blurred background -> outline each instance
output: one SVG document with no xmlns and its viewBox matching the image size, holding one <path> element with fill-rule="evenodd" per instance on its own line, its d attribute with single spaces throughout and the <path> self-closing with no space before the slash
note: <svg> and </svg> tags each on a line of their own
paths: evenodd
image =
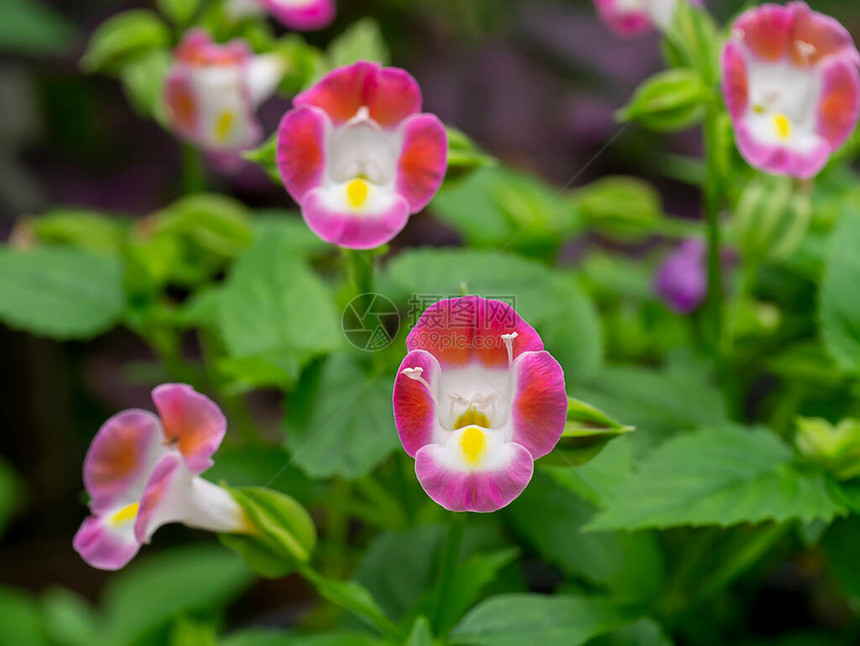
<svg viewBox="0 0 860 646">
<path fill-rule="evenodd" d="M 672 155 L 697 155 L 699 132 L 668 138 L 631 126 L 603 150 L 620 129 L 613 116 L 640 82 L 663 66 L 656 34 L 625 41 L 614 36 L 598 20 L 588 0 L 338 0 L 338 19 L 327 30 L 307 35 L 307 41 L 322 47 L 357 18 L 370 15 L 378 22 L 391 49 L 393 63 L 412 71 L 423 89 L 426 109 L 464 131 L 493 156 L 560 186 L 575 176 L 573 188 L 608 174 L 631 174 L 652 181 L 662 192 L 666 212 L 682 218 L 697 218 L 698 191 L 673 178 Z M 0 10 L 0 238 L 13 237 L 23 218 L 63 206 L 85 207 L 142 217 L 180 196 L 181 151 L 175 138 L 154 123 L 137 117 L 116 80 L 80 72 L 78 62 L 89 35 L 100 22 L 120 10 L 152 3 L 108 0 L 2 0 Z M 58 343 L 0 327 L 0 453 L 17 476 L 13 491 L 0 493 L 0 583 L 38 592 L 56 584 L 95 599 L 109 576 L 87 566 L 72 549 L 71 539 L 85 513 L 80 470 L 85 450 L 98 427 L 113 412 L 130 407 L 149 407 L 148 348 L 120 329 L 89 343 Z M 256 207 L 290 207 L 290 198 L 258 169 L 250 168 L 232 177 L 211 173 L 210 185 Z M 240 621 L 283 606 L 285 599 L 305 596 L 296 579 L 259 584 L 234 610 Z M 395 245 L 458 244 L 458 234 L 430 211 L 413 218 Z M 817 0 L 812 7 L 835 16 L 855 34 L 860 33 L 860 5 L 853 0 Z M 278 396 L 259 393 L 252 401 L 262 419 L 270 419 L 277 434 Z M 266 132 L 271 133 L 290 101 L 274 97 L 260 112 Z M 707 0 L 718 17 L 724 21 L 746 4 L 739 0 Z M 791 624 L 792 598 L 777 597 L 769 609 Z M 187 529 L 171 527 L 160 540 L 167 543 Z M 563 251 L 576 263 L 576 247 Z"/>
</svg>

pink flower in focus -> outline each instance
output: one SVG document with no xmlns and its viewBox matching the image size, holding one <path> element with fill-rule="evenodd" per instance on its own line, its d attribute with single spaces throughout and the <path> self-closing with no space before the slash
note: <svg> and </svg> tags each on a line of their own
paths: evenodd
<svg viewBox="0 0 860 646">
<path fill-rule="evenodd" d="M 322 240 L 344 247 L 359 249 L 373 248 L 390 241 L 405 225 L 410 215 L 423 209 L 441 185 L 447 167 L 447 132 L 436 115 L 421 113 L 422 96 L 416 81 L 406 71 L 396 68 L 383 68 L 371 62 L 360 62 L 334 70 L 294 99 L 294 108 L 285 114 L 278 130 L 277 163 L 282 180 L 290 194 L 300 206 L 305 222 Z"/>
<path fill-rule="evenodd" d="M 544 348 L 538 333 L 506 303 L 472 296 L 439 301 L 426 310 L 406 339 L 408 352 L 399 369 L 393 392 L 395 422 L 405 451 L 415 459 L 416 474 L 422 487 L 435 502 L 452 511 L 492 512 L 506 506 L 522 492 L 532 477 L 534 460 L 552 451 L 561 436 L 566 420 L 568 402 L 562 367 Z"/>
<path fill-rule="evenodd" d="M 804 2 L 793 2 L 785 6 L 766 4 L 745 12 L 734 24 L 731 37 L 723 52 L 723 93 L 733 124 L 738 148 L 750 165 L 766 172 L 806 179 L 814 176 L 825 166 L 833 152 L 843 145 L 855 128 L 860 108 L 860 78 L 857 73 L 860 56 L 848 31 L 833 18 L 813 11 Z"/>
</svg>

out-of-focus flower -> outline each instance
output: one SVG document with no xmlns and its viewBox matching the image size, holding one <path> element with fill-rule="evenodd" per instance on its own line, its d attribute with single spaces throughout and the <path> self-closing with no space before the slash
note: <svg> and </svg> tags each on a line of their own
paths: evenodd
<svg viewBox="0 0 860 646">
<path fill-rule="evenodd" d="M 538 333 L 506 303 L 469 296 L 437 302 L 425 311 L 407 338 L 408 353 L 398 369 L 393 396 L 395 422 L 405 451 L 415 458 L 416 477 L 429 496 L 448 510 L 490 512 L 506 506 L 522 492 L 532 477 L 534 460 L 552 451 L 564 430 L 568 404 L 562 367 L 544 348 Z"/>
<path fill-rule="evenodd" d="M 420 211 L 436 193 L 445 175 L 447 160 L 447 135 L 444 125 L 435 115 L 420 113 L 422 98 L 417 82 L 406 71 L 396 68 L 383 68 L 371 62 L 360 62 L 334 70 L 294 99 L 294 108 L 285 114 L 278 130 L 277 165 L 286 188 L 299 205 L 309 227 L 325 241 L 344 247 L 360 249 L 372 248 L 388 242 L 404 227 L 410 214 Z"/>
<path fill-rule="evenodd" d="M 289 29 L 300 31 L 312 31 L 325 28 L 334 20 L 336 9 L 334 0 L 229 0 L 227 7 L 228 14 L 234 18 L 239 18 L 267 13 L 271 15 Z"/>
<path fill-rule="evenodd" d="M 599 17 L 617 34 L 624 37 L 635 37 L 652 31 L 655 27 L 664 33 L 671 28 L 678 1 L 686 1 L 694 5 L 701 5 L 704 0 L 594 0 Z"/>
<path fill-rule="evenodd" d="M 733 24 L 732 35 L 723 52 L 723 92 L 733 122 L 737 144 L 742 155 L 754 167 L 775 174 L 782 174 L 805 179 L 816 175 L 826 164 L 831 154 L 845 142 L 856 126 L 860 104 L 860 78 L 857 73 L 860 56 L 848 31 L 833 18 L 813 11 L 804 2 L 793 2 L 785 6 L 767 4 L 747 11 Z"/>
<path fill-rule="evenodd" d="M 127 564 L 160 526 L 172 522 L 219 532 L 251 533 L 251 526 L 243 510 L 226 490 L 201 478 L 199 474 L 213 465 L 211 457 L 220 444 L 226 431 L 226 421 L 218 406 L 205 396 L 182 384 L 165 384 L 154 389 L 152 394 L 159 416 L 143 410 L 128 410 L 111 417 L 99 430 L 86 455 L 83 472 L 84 483 L 91 500 L 92 515 L 85 519 L 73 542 L 75 550 L 93 567 L 115 571 Z"/>
<path fill-rule="evenodd" d="M 700 239 L 687 239 L 682 242 L 666 259 L 655 274 L 654 289 L 663 302 L 672 310 L 680 314 L 689 314 L 698 308 L 705 300 L 707 293 L 707 248 Z M 729 249 L 723 249 L 722 259 L 724 272 L 737 261 L 735 253 Z"/>
<path fill-rule="evenodd" d="M 188 31 L 174 52 L 173 63 L 166 79 L 165 99 L 169 124 L 179 137 L 211 153 L 235 153 L 249 148 L 261 140 L 262 131 L 255 114 L 256 108 L 274 92 L 284 72 L 284 64 L 278 56 L 271 54 L 255 56 L 243 40 L 235 40 L 222 45 L 213 42 L 209 34 L 201 29 Z"/>
</svg>

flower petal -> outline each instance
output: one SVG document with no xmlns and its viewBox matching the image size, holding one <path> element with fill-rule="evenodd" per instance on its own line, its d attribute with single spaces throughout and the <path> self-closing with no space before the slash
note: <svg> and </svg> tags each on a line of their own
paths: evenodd
<svg viewBox="0 0 860 646">
<path fill-rule="evenodd" d="M 635 10 L 626 9 L 623 5 L 622 0 L 595 0 L 596 9 L 599 17 L 616 35 L 627 38 L 641 35 L 650 32 L 653 27 L 650 17 L 644 8 Z"/>
<path fill-rule="evenodd" d="M 360 207 L 351 206 L 348 200 L 349 184 L 314 188 L 306 196 L 301 206 L 302 214 L 310 229 L 326 242 L 348 248 L 361 249 L 371 249 L 388 242 L 402 230 L 409 218 L 409 205 L 403 197 L 385 188 L 372 186 L 361 180 L 353 180 L 362 182 L 366 194 Z"/>
<path fill-rule="evenodd" d="M 736 142 L 742 155 L 751 166 L 770 173 L 790 176 L 802 179 L 810 179 L 823 169 L 829 158 L 831 151 L 829 142 L 822 137 L 813 135 L 804 139 L 802 146 L 795 144 L 794 148 L 786 145 L 764 143 L 757 137 L 748 123 L 744 121 L 735 125 Z"/>
<path fill-rule="evenodd" d="M 413 458 L 418 450 L 432 441 L 438 424 L 434 396 L 422 382 L 408 376 L 402 371 L 417 368 L 421 369 L 419 377 L 430 385 L 431 389 L 436 389 L 440 371 L 440 365 L 433 355 L 422 350 L 416 350 L 408 353 L 400 365 L 393 389 L 393 403 L 395 424 L 405 451 Z"/>
<path fill-rule="evenodd" d="M 295 201 L 300 203 L 308 191 L 320 185 L 323 180 L 326 156 L 325 149 L 326 132 L 330 122 L 324 112 L 318 108 L 310 107 L 301 107 L 288 111 L 283 117 L 278 130 L 277 163 L 280 175 L 288 191 Z"/>
<path fill-rule="evenodd" d="M 278 54 L 267 54 L 254 57 L 247 66 L 246 71 L 248 88 L 252 104 L 258 106 L 275 93 L 276 89 L 282 78 L 285 70 L 284 60 Z"/>
<path fill-rule="evenodd" d="M 421 114 L 409 118 L 404 127 L 403 145 L 397 165 L 397 191 L 406 198 L 413 213 L 422 210 L 438 190 L 444 178 L 447 167 L 448 139 L 445 127 L 435 115 Z"/>
<path fill-rule="evenodd" d="M 335 69 L 310 88 L 296 96 L 293 102 L 295 107 L 306 106 L 314 106 L 322 109 L 337 125 L 353 118 L 361 107 L 366 104 L 367 88 L 374 78 L 380 66 L 366 61 L 360 61 L 355 64 Z"/>
<path fill-rule="evenodd" d="M 860 64 L 860 55 L 855 46 L 850 32 L 834 18 L 812 10 L 805 2 L 793 2 L 786 7 L 793 12 L 792 47 L 791 55 L 795 65 L 814 65 L 823 59 L 833 56 L 844 56 L 854 65 Z"/>
<path fill-rule="evenodd" d="M 437 301 L 424 312 L 407 337 L 406 343 L 409 350 L 425 350 L 435 356 L 443 367 L 462 367 L 475 360 L 490 368 L 506 367 L 508 361 L 507 350 L 502 335 L 516 333 L 513 343 L 513 359 L 527 351 L 538 351 L 543 349 L 542 341 L 536 331 L 518 315 L 512 307 L 505 302 L 473 296 Z"/>
<path fill-rule="evenodd" d="M 723 50 L 723 92 L 728 110 L 732 118 L 736 120 L 741 118 L 746 114 L 749 104 L 749 80 L 746 63 L 742 46 L 736 41 L 729 41 Z"/>
<path fill-rule="evenodd" d="M 239 505 L 225 489 L 204 480 L 190 471 L 180 454 L 172 452 L 164 456 L 154 469 L 142 496 L 134 529 L 135 537 L 142 543 L 148 543 L 156 530 L 163 525 L 172 522 L 181 522 L 188 526 L 219 532 L 238 532 L 247 533 L 251 527 L 250 522 Z"/>
<path fill-rule="evenodd" d="M 335 5 L 334 0 L 260 0 L 269 13 L 285 26 L 291 29 L 299 31 L 312 31 L 326 28 L 335 18 Z"/>
<path fill-rule="evenodd" d="M 128 410 L 113 416 L 102 426 L 91 443 L 84 461 L 83 476 L 85 487 L 91 498 L 91 509 L 97 513 L 136 501 L 146 482 L 150 470 L 164 452 L 162 427 L 157 417 L 150 412 L 139 410 Z"/>
<path fill-rule="evenodd" d="M 110 519 L 94 516 L 88 516 L 84 521 L 73 539 L 73 547 L 87 563 L 93 567 L 104 570 L 118 570 L 125 566 L 139 551 L 140 543 L 135 539 L 133 518 L 115 524 Z"/>
<path fill-rule="evenodd" d="M 212 466 L 211 455 L 217 450 L 226 432 L 226 420 L 220 409 L 211 399 L 197 392 L 190 386 L 183 384 L 165 384 L 155 388 L 152 393 L 153 400 L 159 412 L 163 425 L 165 437 L 168 442 L 178 441 L 178 447 L 191 471 L 198 474 Z"/>
<path fill-rule="evenodd" d="M 516 389 L 512 409 L 513 434 L 512 441 L 526 448 L 535 460 L 551 452 L 559 440 L 564 429 L 567 415 L 568 400 L 565 388 L 564 373 L 558 362 L 546 351 L 523 353 L 514 363 Z"/>
<path fill-rule="evenodd" d="M 368 86 L 366 101 L 370 117 L 384 128 L 395 126 L 408 117 L 419 112 L 422 104 L 422 95 L 419 87 L 413 76 L 401 68 L 383 68 L 378 70 Z"/>
<path fill-rule="evenodd" d="M 425 446 L 417 452 L 415 466 L 417 478 L 427 494 L 437 503 L 451 511 L 491 512 L 503 508 L 519 496 L 531 479 L 534 467 L 532 455 L 524 447 L 512 442 L 501 444 L 488 450 L 492 452 L 489 468 L 475 469 L 462 469 L 462 461 L 455 448 L 462 438 L 456 432 L 446 446 L 431 444 Z"/>
<path fill-rule="evenodd" d="M 790 6 L 785 7 L 774 4 L 765 4 L 744 13 L 734 24 L 733 32 L 739 34 L 745 45 L 754 56 L 764 61 L 775 62 L 784 56 L 787 51 L 791 39 L 794 22 L 794 9 Z"/>
<path fill-rule="evenodd" d="M 832 150 L 836 150 L 847 141 L 857 124 L 860 107 L 860 81 L 856 67 L 845 58 L 834 58 L 823 63 L 821 71 L 822 79 L 822 93 L 817 110 L 817 132 L 829 142 Z"/>
</svg>

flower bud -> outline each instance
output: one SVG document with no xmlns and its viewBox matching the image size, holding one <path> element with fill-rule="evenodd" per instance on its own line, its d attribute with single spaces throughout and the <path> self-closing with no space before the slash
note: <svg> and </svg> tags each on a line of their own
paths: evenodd
<svg viewBox="0 0 860 646">
<path fill-rule="evenodd" d="M 631 177 L 608 177 L 592 183 L 574 194 L 587 225 L 612 238 L 624 240 L 639 240 L 653 233 L 662 218 L 662 206 L 659 194 L 649 183 Z"/>
<path fill-rule="evenodd" d="M 763 176 L 749 182 L 743 192 L 736 208 L 733 226 L 733 233 L 744 256 L 754 262 L 778 262 L 785 259 L 793 253 L 804 239 L 812 217 L 812 207 L 809 195 L 798 189 L 790 178 Z"/>
<path fill-rule="evenodd" d="M 860 476 L 860 421 L 850 418 L 842 420 L 835 426 L 821 418 L 798 418 L 797 423 L 797 432 L 795 443 L 800 452 L 812 460 L 823 465 L 832 476 L 838 480 L 847 480 Z"/>
<path fill-rule="evenodd" d="M 713 99 L 713 93 L 704 83 L 699 73 L 689 68 L 676 68 L 659 73 L 644 82 L 636 91 L 630 103 L 619 112 L 619 119 L 623 121 L 634 121 L 650 129 L 657 131 L 677 131 L 686 129 L 696 124 L 703 118 L 707 104 Z"/>
</svg>

